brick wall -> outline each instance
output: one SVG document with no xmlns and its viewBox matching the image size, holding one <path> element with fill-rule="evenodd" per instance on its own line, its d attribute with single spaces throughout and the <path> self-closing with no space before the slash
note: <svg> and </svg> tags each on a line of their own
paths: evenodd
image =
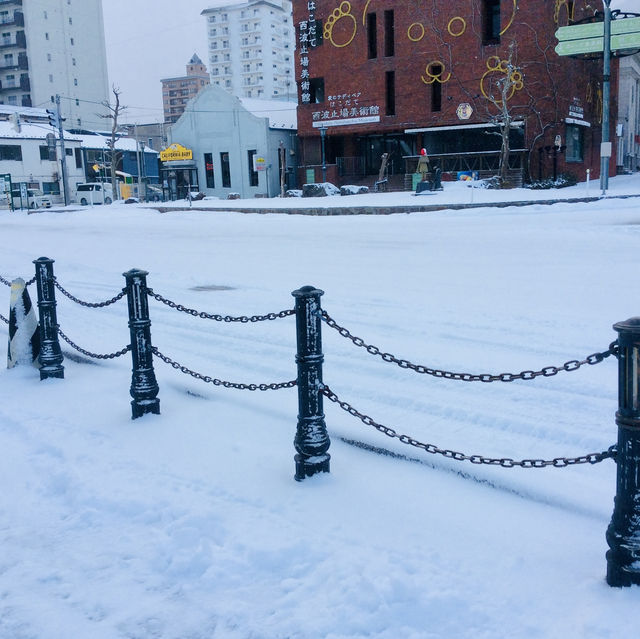
<svg viewBox="0 0 640 639">
<path fill-rule="evenodd" d="M 583 128 L 585 148 L 583 163 L 567 163 L 562 155 L 558 164 L 559 171 L 573 170 L 581 179 L 586 168 L 592 168 L 592 178 L 599 174 L 602 62 L 559 57 L 555 52 L 555 31 L 568 23 L 568 3 L 564 0 L 500 0 L 499 42 L 487 43 L 486 14 L 491 3 L 484 0 L 428 0 L 401 2 L 387 0 L 315 1 L 293 0 L 294 22 L 297 29 L 296 79 L 299 87 L 298 132 L 302 140 L 319 136 L 313 122 L 379 116 L 379 121 L 345 126 L 331 126 L 326 137 L 341 136 L 343 146 L 353 145 L 354 136 L 399 132 L 424 127 L 485 123 L 498 111 L 488 98 L 496 79 L 504 77 L 505 62 L 511 53 L 522 79 L 522 87 L 514 91 L 508 103 L 512 116 L 526 120 L 525 145 L 533 150 L 531 172 L 537 174 L 539 159 L 548 167 L 551 158 L 537 152 L 538 148 L 553 144 L 557 134 L 564 140 L 566 133 L 565 119 L 581 109 L 584 121 L 592 126 Z M 310 15 L 323 25 L 322 44 L 305 52 L 300 39 L 300 23 L 309 20 Z M 300 90 L 303 70 L 308 70 L 309 79 L 324 78 L 324 102 L 305 104 Z M 601 0 L 575 0 L 573 20 L 577 21 L 602 8 Z M 395 83 L 395 113 L 388 115 L 387 75 L 393 71 Z M 376 57 L 370 58 L 369 14 L 376 14 Z M 612 114 L 616 113 L 617 63 L 612 64 Z M 467 103 L 474 111 L 468 119 L 460 119 L 458 108 Z M 389 50 L 389 11 L 393 11 L 393 56 Z M 434 109 L 434 93 L 439 93 L 439 111 Z M 316 141 L 307 140 L 307 149 L 317 148 Z M 416 144 L 421 145 L 420 135 L 416 134 Z M 309 65 L 301 64 L 305 56 Z"/>
</svg>

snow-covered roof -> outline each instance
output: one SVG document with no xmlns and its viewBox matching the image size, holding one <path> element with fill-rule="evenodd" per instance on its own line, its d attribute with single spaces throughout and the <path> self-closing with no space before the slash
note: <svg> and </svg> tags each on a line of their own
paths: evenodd
<svg viewBox="0 0 640 639">
<path fill-rule="evenodd" d="M 269 117 L 269 128 L 282 129 L 297 130 L 297 103 L 291 101 L 262 99 L 256 98 L 239 98 L 242 106 L 255 116 L 260 117 Z"/>
<path fill-rule="evenodd" d="M 0 139 L 34 139 L 44 141 L 48 133 L 54 133 L 57 139 L 58 132 L 54 130 L 51 126 L 45 123 L 33 123 L 21 122 L 20 132 L 15 131 L 12 123 L 8 121 L 4 121 L 0 120 Z M 72 141 L 80 143 L 82 147 L 93 149 L 108 149 L 107 143 L 109 136 L 85 134 L 72 134 L 64 130 L 64 138 L 66 142 Z M 136 151 L 136 140 L 133 138 L 120 138 L 116 143 L 116 149 L 123 151 Z M 158 152 L 146 146 L 144 152 L 149 153 L 157 154 Z"/>
<path fill-rule="evenodd" d="M 26 117 L 47 119 L 48 115 L 46 109 L 3 104 L 0 104 L 0 115 L 7 115 L 17 113 Z M 52 105 L 51 109 L 55 109 L 55 105 Z"/>
<path fill-rule="evenodd" d="M 28 123 L 22 122 L 20 128 L 20 132 L 15 131 L 11 122 L 7 121 L 0 121 L 0 138 L 7 139 L 39 139 L 44 141 L 48 133 L 53 133 L 57 136 L 57 132 L 47 123 Z M 74 135 L 64 131 L 64 137 L 65 141 L 81 141 L 81 136 Z"/>
<path fill-rule="evenodd" d="M 111 137 L 99 135 L 90 135 L 84 134 L 73 136 L 81 140 L 81 145 L 86 148 L 95 149 L 107 149 L 109 148 L 107 143 Z M 136 151 L 136 140 L 133 138 L 121 138 L 116 141 L 116 149 L 122 151 Z M 144 152 L 157 154 L 158 152 L 146 146 Z"/>
</svg>

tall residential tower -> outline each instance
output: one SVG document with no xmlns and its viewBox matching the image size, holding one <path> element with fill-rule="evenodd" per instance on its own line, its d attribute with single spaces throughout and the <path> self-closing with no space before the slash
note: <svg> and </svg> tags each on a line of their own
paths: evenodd
<svg viewBox="0 0 640 639">
<path fill-rule="evenodd" d="M 294 30 L 292 22 L 292 8 L 290 0 L 249 0 L 242 2 L 219 0 L 217 4 L 203 11 L 202 15 L 206 17 L 209 47 L 209 64 L 212 84 L 220 86 L 238 97 L 296 99 L 296 90 L 294 76 Z"/>
<path fill-rule="evenodd" d="M 58 93 L 61 97 L 61 109 L 67 128 L 97 128 L 101 121 L 95 114 L 101 110 L 99 104 L 109 98 L 109 91 L 102 6 L 101 0 L 0 0 L 0 104 L 50 108 Z"/>
</svg>

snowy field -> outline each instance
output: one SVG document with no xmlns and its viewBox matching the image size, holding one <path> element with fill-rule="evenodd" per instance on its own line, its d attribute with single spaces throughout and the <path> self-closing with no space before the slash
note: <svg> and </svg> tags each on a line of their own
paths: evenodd
<svg viewBox="0 0 640 639">
<path fill-rule="evenodd" d="M 0 369 L 0 638 L 7 639 L 601 639 L 637 636 L 640 625 L 640 588 L 613 589 L 606 586 L 605 533 L 613 509 L 615 463 L 539 469 L 484 467 L 433 456 L 383 435 L 325 400 L 326 423 L 331 437 L 331 474 L 294 482 L 297 389 L 252 392 L 214 387 L 185 375 L 156 359 L 161 415 L 130 420 L 131 357 L 89 361 L 63 343 L 65 379 L 40 382 L 36 368 Z M 36 257 L 53 257 L 59 284 L 90 303 L 109 299 L 123 289 L 123 271 L 143 267 L 154 291 L 185 306 L 223 315 L 254 315 L 294 308 L 291 291 L 307 284 L 324 289 L 323 308 L 356 336 L 411 362 L 456 372 L 497 373 L 536 370 L 606 350 L 616 336 L 612 324 L 640 314 L 640 198 L 378 216 L 323 217 L 237 214 L 216 210 L 161 214 L 134 204 L 33 214 L 0 212 L 0 276 L 31 278 Z M 323 324 L 324 380 L 337 395 L 377 421 L 422 441 L 469 454 L 519 459 L 573 456 L 605 450 L 616 441 L 617 367 L 615 359 L 548 378 L 492 384 L 460 382 L 420 375 L 372 356 Z M 295 318 L 248 324 L 220 323 L 192 317 L 151 299 L 152 342 L 161 352 L 202 374 L 234 382 L 269 383 L 295 379 Z M 129 343 L 125 300 L 100 310 L 81 307 L 58 293 L 58 321 L 65 334 L 93 353 L 113 353 Z M 640 193 L 640 175 L 612 178 L 610 194 Z M 446 185 L 441 197 L 461 201 L 471 196 L 463 185 Z M 0 314 L 9 316 L 9 288 L 0 284 Z M 585 184 L 555 193 L 563 198 L 584 195 Z M 389 195 L 351 196 L 388 201 Z M 0 321 L 0 338 L 6 339 L 8 326 Z"/>
</svg>

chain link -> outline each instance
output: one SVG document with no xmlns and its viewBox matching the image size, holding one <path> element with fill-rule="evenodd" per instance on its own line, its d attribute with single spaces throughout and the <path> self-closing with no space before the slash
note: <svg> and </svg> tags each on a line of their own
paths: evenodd
<svg viewBox="0 0 640 639">
<path fill-rule="evenodd" d="M 88 357 L 92 358 L 105 360 L 108 359 L 114 359 L 124 355 L 131 350 L 131 346 L 128 345 L 119 351 L 109 354 L 98 354 L 90 352 L 80 347 L 63 333 L 59 326 L 57 328 L 59 336 L 74 349 Z"/>
<path fill-rule="evenodd" d="M 360 412 L 347 402 L 341 400 L 326 384 L 320 391 L 330 400 L 335 403 L 342 409 L 367 425 L 371 426 L 389 437 L 398 439 L 403 443 L 423 450 L 431 454 L 435 454 L 459 461 L 468 461 L 474 464 L 494 465 L 506 468 L 519 467 L 525 468 L 564 467 L 586 463 L 595 464 L 610 458 L 615 459 L 617 452 L 616 444 L 604 451 L 599 453 L 591 453 L 576 457 L 569 458 L 565 457 L 558 457 L 551 460 L 531 459 L 514 460 L 510 458 L 491 458 L 476 454 L 470 455 L 448 449 L 442 449 L 433 444 L 425 444 L 407 435 L 399 434 L 393 429 L 376 422 L 370 417 Z"/>
<path fill-rule="evenodd" d="M 203 375 L 184 366 L 173 360 L 159 351 L 156 347 L 152 347 L 152 352 L 163 361 L 183 373 L 191 376 L 202 381 L 227 388 L 252 391 L 259 390 L 263 391 L 270 390 L 279 390 L 285 388 L 291 388 L 297 385 L 297 380 L 279 383 L 246 384 L 242 383 L 236 383 L 222 380 Z"/>
<path fill-rule="evenodd" d="M 156 300 L 174 309 L 184 313 L 206 319 L 223 322 L 239 322 L 243 323 L 254 322 L 259 322 L 269 320 L 273 320 L 286 317 L 294 314 L 295 310 L 291 309 L 282 311 L 277 313 L 269 313 L 265 315 L 243 316 L 224 316 L 216 314 L 211 314 L 186 307 L 176 303 L 156 293 L 151 289 L 147 287 L 147 293 Z"/>
<path fill-rule="evenodd" d="M 0 283 L 10 287 L 12 286 L 11 282 L 4 278 L 4 277 L 0 276 Z M 37 280 L 36 279 L 35 275 L 32 279 L 25 282 L 25 286 L 29 286 L 35 282 Z"/>
<path fill-rule="evenodd" d="M 9 324 L 9 320 L 6 318 L 1 314 L 0 315 L 0 321 L 5 322 L 3 323 Z"/>
<path fill-rule="evenodd" d="M 92 308 L 101 308 L 113 304 L 123 298 L 126 294 L 126 288 L 124 289 L 118 294 L 112 298 L 103 302 L 91 303 L 83 301 L 73 295 L 67 291 L 58 283 L 57 278 L 53 277 L 54 286 L 65 296 L 81 306 Z"/>
<path fill-rule="evenodd" d="M 436 369 L 421 365 L 414 364 L 407 360 L 398 358 L 389 353 L 383 352 L 377 347 L 366 343 L 363 339 L 352 335 L 347 329 L 337 324 L 326 312 L 322 310 L 322 319 L 342 336 L 352 341 L 356 346 L 364 348 L 368 353 L 381 357 L 385 362 L 397 364 L 401 368 L 409 369 L 421 374 L 425 374 L 440 378 L 471 382 L 478 381 L 489 383 L 497 381 L 504 382 L 510 382 L 518 379 L 528 381 L 540 376 L 551 377 L 562 371 L 568 372 L 577 370 L 585 364 L 592 365 L 598 364 L 611 355 L 618 356 L 618 341 L 612 342 L 606 351 L 589 355 L 582 360 L 570 360 L 559 366 L 548 366 L 537 371 L 527 370 L 519 373 L 483 374 L 459 373 Z"/>
</svg>

